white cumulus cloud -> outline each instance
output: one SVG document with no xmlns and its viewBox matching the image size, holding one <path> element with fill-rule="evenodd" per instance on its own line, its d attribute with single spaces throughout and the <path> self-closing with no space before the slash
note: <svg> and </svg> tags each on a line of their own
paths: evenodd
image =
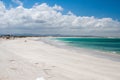
<svg viewBox="0 0 120 80">
<path fill-rule="evenodd" d="M 0 1 L 0 33 L 16 33 L 20 34 L 24 33 L 37 34 L 54 34 L 71 35 L 86 35 L 107 36 L 119 36 L 120 34 L 120 22 L 112 19 L 113 18 L 96 18 L 93 16 L 90 17 L 86 16 L 77 16 L 73 13 L 70 10 L 68 13 L 64 14 L 62 13 L 63 9 L 61 6 L 55 4 L 54 6 L 49 6 L 49 5 L 45 3 L 34 5 L 30 8 L 27 8 L 23 7 L 23 3 L 19 0 L 12 0 L 18 4 L 20 5 L 18 6 L 13 8 L 7 9 L 2 1 L 1 3 Z"/>
</svg>

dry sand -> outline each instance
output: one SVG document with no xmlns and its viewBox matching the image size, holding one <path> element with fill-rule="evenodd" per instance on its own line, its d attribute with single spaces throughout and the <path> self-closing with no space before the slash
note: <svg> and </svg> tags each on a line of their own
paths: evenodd
<svg viewBox="0 0 120 80">
<path fill-rule="evenodd" d="M 105 58 L 96 57 L 91 55 L 83 54 L 86 53 L 91 53 L 93 52 L 83 50 L 80 52 L 74 52 L 76 51 L 60 48 L 47 44 L 41 41 L 37 41 L 33 40 L 36 38 L 17 38 L 19 39 L 11 40 L 0 40 L 0 80 L 120 80 L 120 63 L 119 61 L 115 61 Z"/>
</svg>

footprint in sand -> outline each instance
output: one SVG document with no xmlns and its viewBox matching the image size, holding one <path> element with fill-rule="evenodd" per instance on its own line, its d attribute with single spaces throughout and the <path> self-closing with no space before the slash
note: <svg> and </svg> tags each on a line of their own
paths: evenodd
<svg viewBox="0 0 120 80">
<path fill-rule="evenodd" d="M 11 59 L 13 60 L 9 60 L 10 62 L 14 62 L 16 60 Z"/>
<path fill-rule="evenodd" d="M 17 70 L 17 68 L 9 68 L 12 70 Z"/>
<path fill-rule="evenodd" d="M 34 64 L 38 64 L 40 63 L 36 63 Z"/>
</svg>

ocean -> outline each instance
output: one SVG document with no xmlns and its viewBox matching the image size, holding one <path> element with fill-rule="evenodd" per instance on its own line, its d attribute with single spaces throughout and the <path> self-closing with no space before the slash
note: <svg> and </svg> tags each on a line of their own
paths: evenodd
<svg viewBox="0 0 120 80">
<path fill-rule="evenodd" d="M 97 50 L 109 52 L 116 53 L 120 54 L 120 38 L 96 38 L 98 37 L 94 38 L 96 37 L 89 37 L 91 38 L 86 37 L 88 38 L 80 37 L 75 38 L 77 37 L 64 37 L 66 38 L 62 37 L 64 38 L 54 38 L 57 40 L 67 43 L 67 45 L 76 47 L 80 48 L 84 48 Z"/>
</svg>

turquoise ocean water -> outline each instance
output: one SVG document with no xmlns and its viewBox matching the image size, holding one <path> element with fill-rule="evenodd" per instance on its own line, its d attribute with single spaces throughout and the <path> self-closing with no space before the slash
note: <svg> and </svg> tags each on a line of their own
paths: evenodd
<svg viewBox="0 0 120 80">
<path fill-rule="evenodd" d="M 86 48 L 90 49 L 99 50 L 110 52 L 116 53 L 120 54 L 120 38 L 82 38 L 78 37 L 80 38 L 56 38 L 56 39 L 66 43 L 71 46 L 79 47 L 82 48 Z"/>
</svg>

